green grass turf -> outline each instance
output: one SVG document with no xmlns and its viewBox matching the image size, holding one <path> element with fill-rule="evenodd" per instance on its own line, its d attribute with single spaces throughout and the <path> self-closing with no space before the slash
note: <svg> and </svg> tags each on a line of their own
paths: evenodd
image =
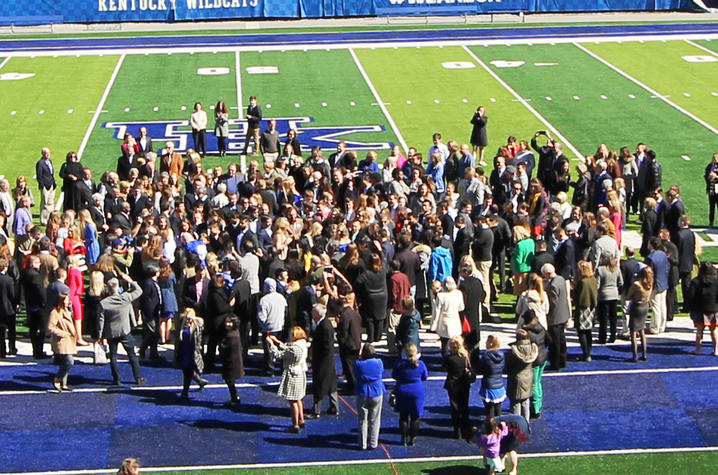
<svg viewBox="0 0 718 475">
<path fill-rule="evenodd" d="M 492 68 L 524 97 L 531 99 L 531 104 L 584 154 L 594 153 L 600 143 L 604 142 L 612 149 L 616 150 L 625 145 L 634 150 L 637 142 L 642 141 L 655 150 L 663 166 L 663 188 L 675 183 L 686 185 L 693 180 L 701 180 L 706 161 L 697 158 L 688 162 L 680 157 L 684 154 L 693 157 L 706 157 L 712 151 L 715 135 L 676 109 L 656 98 L 651 98 L 651 94 L 596 60 L 574 45 L 561 44 L 552 46 L 500 46 L 485 48 L 477 47 L 471 48 L 486 62 L 497 60 L 525 61 L 525 65 L 515 68 Z M 689 214 L 693 217 L 694 225 L 706 225 L 707 218 L 703 185 L 696 187 L 685 186 L 682 193 Z M 535 67 L 534 62 L 559 63 L 554 66 Z"/>
<path fill-rule="evenodd" d="M 371 104 L 376 102 L 355 64 L 348 50 L 314 51 L 301 51 L 242 53 L 241 58 L 243 100 L 246 105 L 249 95 L 257 95 L 265 117 L 313 117 L 314 121 L 304 126 L 384 125 L 384 132 L 350 134 L 341 138 L 370 142 L 398 142 L 396 137 L 379 107 Z M 253 66 L 279 66 L 279 74 L 247 74 L 247 68 Z M 389 154 L 389 150 L 376 150 L 382 160 Z M 325 150 L 326 157 L 334 150 Z M 359 153 L 359 159 L 364 158 L 365 153 Z M 297 139 L 302 143 L 301 132 Z"/>
<path fill-rule="evenodd" d="M 108 112 L 102 114 L 92 133 L 90 143 L 83 157 L 83 163 L 99 172 L 116 168 L 116 159 L 121 155 L 120 142 L 113 138 L 114 130 L 102 127 L 102 123 L 116 121 L 188 120 L 195 102 L 201 102 L 208 115 L 209 121 L 208 128 L 213 128 L 213 112 L 209 109 L 220 99 L 224 100 L 228 107 L 236 107 L 236 96 L 234 54 L 228 53 L 208 54 L 187 54 L 130 55 L 126 57 L 104 107 Z M 228 75 L 197 75 L 197 69 L 218 66 L 230 68 Z M 155 151 L 164 146 L 160 141 L 154 144 Z M 128 131 L 137 135 L 139 126 Z"/>
<path fill-rule="evenodd" d="M 387 107 L 409 146 L 414 146 L 425 156 L 432 143 L 432 133 L 441 132 L 445 144 L 453 138 L 460 144 L 469 142 L 471 131 L 470 119 L 477 107 L 482 104 L 486 106 L 489 119 L 489 145 L 486 154 L 488 160 L 499 145 L 504 144 L 508 135 L 525 136 L 544 127 L 521 103 L 512 100 L 512 96 L 480 66 L 468 69 L 447 69 L 441 65 L 445 62 L 473 62 L 473 58 L 461 47 L 424 47 L 398 49 L 357 49 L 356 53 L 384 102 L 389 103 Z"/>
<path fill-rule="evenodd" d="M 57 33 L 6 34 L 0 35 L 0 39 L 21 39 L 46 38 L 50 36 L 54 38 L 113 37 L 156 36 L 209 36 L 220 35 L 255 34 L 296 33 L 319 32 L 323 33 L 357 31 L 372 31 L 379 30 L 384 31 L 458 29 L 524 28 L 538 27 L 565 26 L 636 25 L 657 23 L 654 21 L 595 21 L 573 22 L 530 22 L 525 23 L 511 22 L 487 22 L 467 24 L 463 22 L 434 24 L 366 25 L 338 27 L 334 25 L 326 26 L 269 28 L 255 29 L 248 28 L 240 29 L 200 29 L 185 31 L 177 31 L 173 29 L 171 24 L 166 25 L 167 31 L 148 31 L 144 32 L 128 31 L 109 31 Z M 682 24 L 680 23 L 701 24 L 717 23 L 718 20 L 665 20 L 658 23 Z M 421 17 L 415 17 L 415 21 L 421 21 Z M 268 20 L 257 20 L 266 23 Z M 194 22 L 200 25 L 204 22 Z M 245 22 L 251 24 L 252 20 Z M 483 16 L 488 19 L 488 14 Z"/>
<path fill-rule="evenodd" d="M 57 172 L 68 151 L 77 151 L 93 116 L 89 111 L 95 110 L 117 61 L 117 56 L 91 57 L 86 56 L 76 57 L 60 57 L 14 58 L 7 62 L 0 72 L 5 73 L 35 73 L 34 77 L 25 79 L 0 81 L 0 114 L 4 119 L 3 131 L 0 135 L 0 146 L 5 152 L 0 172 L 10 178 L 13 184 L 16 177 L 21 174 L 27 176 L 32 187 L 37 188 L 33 178 L 35 171 L 35 164 L 44 145 L 50 147 Z"/>
<path fill-rule="evenodd" d="M 640 475 L 653 475 L 657 473 L 676 475 L 685 475 L 714 473 L 718 462 L 718 452 L 694 452 L 690 453 L 635 454 L 564 457 L 529 458 L 519 458 L 519 473 L 563 475 L 623 474 Z M 482 468 L 480 457 L 476 458 L 449 462 L 407 463 L 394 463 L 399 474 L 427 474 L 440 475 L 459 474 L 476 475 L 488 473 Z M 306 467 L 291 467 L 291 473 L 299 475 L 308 474 L 316 475 L 329 474 L 350 474 L 381 475 L 395 473 L 389 463 L 377 464 L 345 465 Z M 199 475 L 203 474 L 226 475 L 237 473 L 237 470 L 195 471 L 182 471 L 152 472 L 167 475 Z M 275 469 L 252 469 L 247 472 L 259 475 L 269 475 L 288 472 L 286 467 Z"/>
</svg>

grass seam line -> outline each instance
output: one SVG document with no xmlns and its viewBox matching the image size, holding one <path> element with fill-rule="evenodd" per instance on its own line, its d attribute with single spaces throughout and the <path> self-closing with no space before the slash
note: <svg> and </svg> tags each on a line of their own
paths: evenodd
<svg viewBox="0 0 718 475">
<path fill-rule="evenodd" d="M 472 59 L 473 59 L 497 81 L 502 86 L 522 104 L 526 108 L 561 140 L 565 146 L 571 150 L 577 157 L 583 157 L 579 150 L 564 136 L 542 115 L 534 108 L 494 71 L 490 68 L 472 51 L 465 45 L 461 46 Z"/>
<path fill-rule="evenodd" d="M 718 130 L 702 119 L 670 100 L 660 93 L 646 84 L 633 77 L 608 61 L 576 42 L 573 42 L 574 46 L 578 48 L 587 54 L 632 82 L 642 88 L 649 92 L 664 102 L 690 118 L 702 125 L 715 134 L 718 135 Z"/>
<path fill-rule="evenodd" d="M 81 159 L 84 152 L 88 144 L 91 135 L 96 125 L 105 103 L 113 86 L 117 76 L 126 56 L 123 52 L 119 57 L 116 65 L 99 102 L 77 152 L 77 156 Z"/>
<path fill-rule="evenodd" d="M 405 153 L 408 152 L 408 146 L 406 142 L 383 101 L 362 65 L 353 48 L 349 48 L 348 50 L 354 61 L 359 71 L 363 77 L 368 87 L 372 93 L 378 105 L 384 114 Z"/>
</svg>

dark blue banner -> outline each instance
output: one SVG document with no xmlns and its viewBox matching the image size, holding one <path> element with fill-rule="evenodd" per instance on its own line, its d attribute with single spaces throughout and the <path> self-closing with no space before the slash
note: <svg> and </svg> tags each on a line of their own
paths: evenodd
<svg viewBox="0 0 718 475">
<path fill-rule="evenodd" d="M 311 18 L 365 16 L 450 15 L 497 13 L 542 12 L 691 10 L 701 5 L 707 8 L 716 7 L 716 0 L 595 0 L 588 2 L 584 0 L 21 0 L 0 0 L 0 25 L 24 25 L 77 22 L 82 23 L 203 20 L 256 18 Z"/>
</svg>

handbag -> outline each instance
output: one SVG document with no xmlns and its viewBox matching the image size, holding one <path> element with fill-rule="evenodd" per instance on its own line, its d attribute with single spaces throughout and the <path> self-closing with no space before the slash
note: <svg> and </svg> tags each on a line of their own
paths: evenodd
<svg viewBox="0 0 718 475">
<path fill-rule="evenodd" d="M 95 343 L 93 350 L 93 364 L 98 365 L 104 365 L 108 363 L 107 355 L 106 351 L 100 343 Z"/>
<path fill-rule="evenodd" d="M 462 321 L 462 333 L 467 334 L 472 332 L 473 330 L 470 322 L 467 318 L 463 318 Z"/>
<path fill-rule="evenodd" d="M 465 378 L 468 384 L 472 384 L 474 383 L 476 379 L 476 375 L 473 371 L 470 364 L 468 357 L 467 357 L 465 362 L 464 375 Z"/>
</svg>

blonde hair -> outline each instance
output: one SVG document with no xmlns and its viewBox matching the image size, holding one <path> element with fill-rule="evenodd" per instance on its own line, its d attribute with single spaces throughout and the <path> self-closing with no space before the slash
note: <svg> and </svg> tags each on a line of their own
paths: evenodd
<svg viewBox="0 0 718 475">
<path fill-rule="evenodd" d="M 518 225 L 513 227 L 514 241 L 515 243 L 527 238 L 531 238 L 531 232 L 526 226 Z"/>
<path fill-rule="evenodd" d="M 448 343 L 449 347 L 449 352 L 455 353 L 460 356 L 466 358 L 468 354 L 468 351 L 465 346 L 464 339 L 461 335 L 456 335 L 450 339 Z"/>
<path fill-rule="evenodd" d="M 413 343 L 411 343 L 406 346 L 405 351 L 405 355 L 407 359 L 412 365 L 417 368 L 420 356 L 417 346 Z"/>
<path fill-rule="evenodd" d="M 99 271 L 93 271 L 90 276 L 90 283 L 88 291 L 88 294 L 92 296 L 99 297 L 101 296 L 104 290 L 104 274 Z"/>
</svg>

